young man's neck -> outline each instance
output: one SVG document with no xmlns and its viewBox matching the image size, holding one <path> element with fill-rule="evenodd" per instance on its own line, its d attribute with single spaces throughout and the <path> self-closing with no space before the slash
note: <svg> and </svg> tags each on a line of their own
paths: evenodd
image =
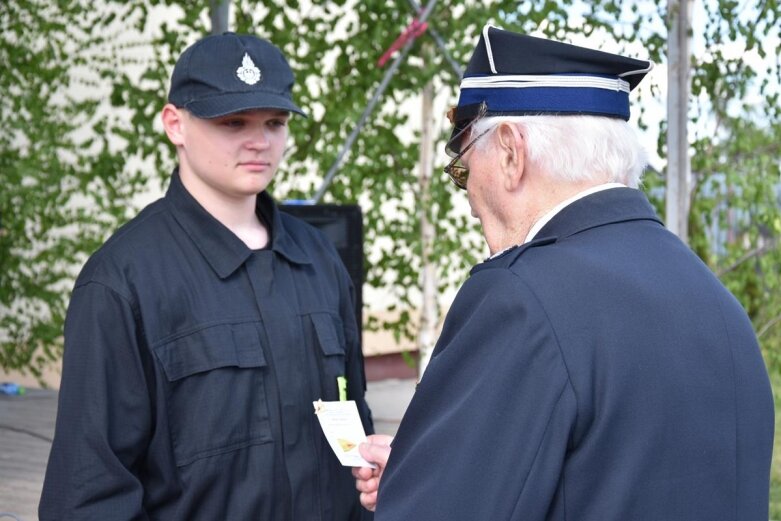
<svg viewBox="0 0 781 521">
<path fill-rule="evenodd" d="M 237 236 L 249 249 L 260 249 L 267 246 L 269 239 L 269 235 L 265 225 L 256 214 L 256 203 L 257 195 L 252 195 L 241 197 L 232 197 L 212 190 L 197 178 L 180 170 L 180 175 L 183 185 L 198 203 L 211 215 Z"/>
</svg>

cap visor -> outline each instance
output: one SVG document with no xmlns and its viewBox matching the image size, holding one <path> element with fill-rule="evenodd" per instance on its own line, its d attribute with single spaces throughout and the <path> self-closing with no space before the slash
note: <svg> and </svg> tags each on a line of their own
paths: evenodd
<svg viewBox="0 0 781 521">
<path fill-rule="evenodd" d="M 207 119 L 219 117 L 244 111 L 260 109 L 275 109 L 293 112 L 308 117 L 305 113 L 289 99 L 285 96 L 254 91 L 225 94 L 190 102 L 183 107 L 197 117 Z"/>
<path fill-rule="evenodd" d="M 470 122 L 464 121 L 455 125 L 451 132 L 451 135 L 446 144 L 445 147 L 446 154 L 451 158 L 456 156 L 459 152 L 463 138 L 462 129 Z"/>
</svg>

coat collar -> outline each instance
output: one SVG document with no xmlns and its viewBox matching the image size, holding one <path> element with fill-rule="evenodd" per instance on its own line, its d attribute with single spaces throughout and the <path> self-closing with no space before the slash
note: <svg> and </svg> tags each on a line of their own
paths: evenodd
<svg viewBox="0 0 781 521">
<path fill-rule="evenodd" d="M 663 225 L 644 193 L 639 190 L 630 188 L 612 188 L 591 194 L 575 201 L 558 212 L 535 236 L 533 240 L 510 249 L 497 256 L 475 266 L 469 274 L 473 274 L 484 269 L 510 267 L 527 249 L 547 245 L 589 229 L 610 224 L 635 220 L 651 220 Z"/>
<path fill-rule="evenodd" d="M 662 224 L 644 193 L 639 190 L 630 188 L 613 188 L 586 196 L 565 207 L 548 222 L 539 232 L 536 237 L 541 239 L 554 237 L 558 239 L 565 238 L 586 230 L 604 225 L 635 220 L 652 220 Z"/>
<path fill-rule="evenodd" d="M 175 219 L 179 223 L 218 276 L 223 279 L 229 276 L 248 259 L 252 252 L 237 236 L 204 209 L 192 196 L 183 185 L 177 168 L 173 171 L 170 184 L 165 197 L 169 203 Z M 269 249 L 285 257 L 291 262 L 299 264 L 310 264 L 311 260 L 307 253 L 295 241 L 286 228 L 277 206 L 271 197 L 264 191 L 257 196 L 256 213 L 269 226 L 271 243 Z"/>
</svg>

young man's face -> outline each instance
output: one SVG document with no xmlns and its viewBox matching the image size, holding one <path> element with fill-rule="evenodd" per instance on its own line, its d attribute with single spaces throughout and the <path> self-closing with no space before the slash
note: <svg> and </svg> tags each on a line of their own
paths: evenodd
<svg viewBox="0 0 781 521">
<path fill-rule="evenodd" d="M 288 133 L 287 124 L 289 112 L 270 109 L 251 110 L 211 119 L 200 119 L 181 109 L 177 109 L 181 114 L 181 125 L 177 139 L 172 138 L 179 151 L 180 171 L 183 178 L 187 177 L 201 185 L 202 189 L 219 197 L 242 198 L 255 195 L 266 189 L 275 174 L 285 150 Z"/>
</svg>

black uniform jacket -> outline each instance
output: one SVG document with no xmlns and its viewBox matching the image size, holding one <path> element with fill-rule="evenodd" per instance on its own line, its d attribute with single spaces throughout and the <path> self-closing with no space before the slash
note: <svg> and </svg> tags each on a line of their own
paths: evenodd
<svg viewBox="0 0 781 521">
<path fill-rule="evenodd" d="M 367 431 L 372 432 L 370 415 L 364 399 L 365 386 L 349 276 L 330 242 L 314 228 L 279 211 L 266 193 L 258 196 L 257 211 L 272 231 L 268 249 L 251 251 L 188 194 L 175 171 L 167 194 L 125 225 L 88 261 L 76 282 L 66 321 L 63 371 L 56 430 L 40 506 L 41 520 L 295 520 L 342 521 L 362 515 L 350 471 L 338 463 L 319 427 L 311 401 L 338 399 L 337 376 L 348 378 L 348 398 L 356 400 Z"/>
<path fill-rule="evenodd" d="M 641 521 L 765 521 L 768 517 L 768 487 L 774 425 L 773 403 L 767 373 L 749 320 L 741 306 L 687 246 L 663 227 L 641 191 L 616 187 L 584 197 L 559 212 L 531 242 L 475 267 L 452 305 L 434 354 L 401 424 L 380 487 L 377 521 L 441 520 L 446 521 Z"/>
</svg>

